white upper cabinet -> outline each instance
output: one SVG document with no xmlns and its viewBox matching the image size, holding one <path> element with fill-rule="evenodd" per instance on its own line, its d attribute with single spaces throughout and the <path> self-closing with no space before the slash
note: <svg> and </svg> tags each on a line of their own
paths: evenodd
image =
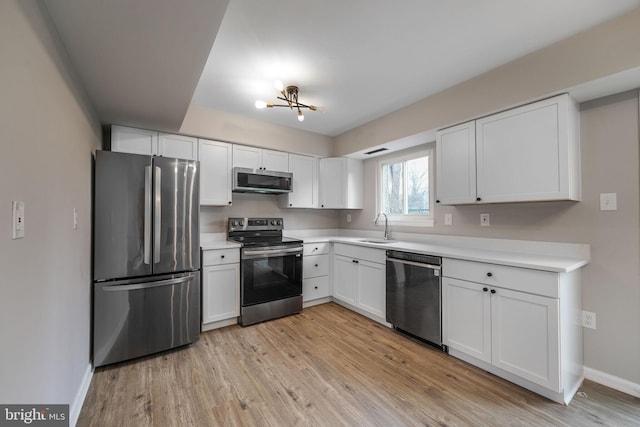
<svg viewBox="0 0 640 427">
<path fill-rule="evenodd" d="M 198 156 L 198 147 L 197 138 L 180 135 L 161 133 L 151 130 L 126 127 L 125 126 L 113 125 L 111 128 L 111 150 L 113 151 L 147 155 L 158 155 L 167 157 L 191 160 L 196 160 Z"/>
<path fill-rule="evenodd" d="M 467 204 L 476 202 L 476 157 L 475 122 L 472 121 L 439 131 L 436 135 L 437 182 L 436 186 L 437 192 L 436 202 L 443 204 Z"/>
<path fill-rule="evenodd" d="M 275 171 L 279 171 L 283 172 L 288 171 L 289 163 L 289 153 L 278 151 L 270 150 L 262 149 L 262 167 L 267 170 Z"/>
<path fill-rule="evenodd" d="M 117 125 L 111 126 L 111 151 L 147 155 L 153 155 L 158 154 L 158 132 L 150 130 L 126 127 Z"/>
<path fill-rule="evenodd" d="M 322 158 L 320 161 L 319 183 L 320 189 L 320 208 L 343 209 L 362 209 L 363 203 L 363 168 L 362 161 L 348 158 Z"/>
<path fill-rule="evenodd" d="M 438 201 L 442 204 L 491 203 L 567 200 L 581 200 L 581 188 L 579 136 L 579 119 L 577 105 L 568 95 L 564 94 L 486 117 L 437 132 L 438 168 Z M 472 128 L 475 123 L 475 136 Z"/>
<path fill-rule="evenodd" d="M 294 154 L 289 154 L 289 164 L 288 171 L 293 174 L 293 179 L 292 183 L 293 191 L 280 196 L 280 203 L 281 207 L 290 208 L 318 208 L 318 159 L 314 157 Z"/>
<path fill-rule="evenodd" d="M 200 139 L 199 144 L 200 178 L 200 205 L 223 206 L 232 205 L 232 144 L 216 141 Z"/>
<path fill-rule="evenodd" d="M 238 167 L 252 169 L 261 169 L 284 172 L 288 171 L 288 153 L 279 151 L 262 149 L 259 148 L 233 144 L 233 167 Z"/>
<path fill-rule="evenodd" d="M 181 135 L 162 133 L 158 133 L 158 154 L 167 157 L 191 160 L 197 160 L 198 156 L 198 138 Z"/>
</svg>

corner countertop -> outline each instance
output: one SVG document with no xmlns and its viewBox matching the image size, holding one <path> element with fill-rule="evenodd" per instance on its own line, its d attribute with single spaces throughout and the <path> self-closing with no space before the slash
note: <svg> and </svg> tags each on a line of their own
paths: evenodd
<svg viewBox="0 0 640 427">
<path fill-rule="evenodd" d="M 330 236 L 301 237 L 304 243 L 317 243 L 322 242 L 341 243 L 381 249 L 390 249 L 438 256 L 457 259 L 518 267 L 560 273 L 567 273 L 579 269 L 589 263 L 589 257 L 575 256 L 550 255 L 543 253 L 535 253 L 520 251 L 487 249 L 483 248 L 469 247 L 463 241 L 444 244 L 440 242 L 416 242 L 397 240 L 384 241 L 383 239 L 360 237 Z"/>
<path fill-rule="evenodd" d="M 388 249 L 425 254 L 450 258 L 561 273 L 567 273 L 581 268 L 588 264 L 590 259 L 590 250 L 588 245 L 583 244 L 531 241 L 469 237 L 463 236 L 425 235 L 416 237 L 412 234 L 397 233 L 397 239 L 386 241 L 366 230 L 354 230 L 348 231 L 337 229 L 329 230 L 296 230 L 285 232 L 285 236 L 301 239 L 305 243 L 317 243 L 324 242 L 348 244 L 385 250 Z M 201 250 L 209 250 L 239 248 L 239 243 L 227 241 L 225 233 L 201 233 Z"/>
</svg>

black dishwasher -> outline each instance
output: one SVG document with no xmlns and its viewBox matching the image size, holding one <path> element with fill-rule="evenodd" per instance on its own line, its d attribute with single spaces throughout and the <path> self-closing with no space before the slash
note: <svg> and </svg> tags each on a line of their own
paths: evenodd
<svg viewBox="0 0 640 427">
<path fill-rule="evenodd" d="M 403 252 L 389 249 L 386 253 L 386 321 L 392 324 L 395 329 L 445 350 L 442 341 L 441 312 L 441 258 L 436 256 Z"/>
</svg>

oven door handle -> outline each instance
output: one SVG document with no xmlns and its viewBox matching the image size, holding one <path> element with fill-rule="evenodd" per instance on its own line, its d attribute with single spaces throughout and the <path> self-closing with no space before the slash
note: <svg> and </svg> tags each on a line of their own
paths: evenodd
<svg viewBox="0 0 640 427">
<path fill-rule="evenodd" d="M 242 254 L 247 257 L 270 256 L 275 256 L 295 254 L 295 253 L 302 254 L 302 248 L 296 247 L 297 248 L 284 249 L 248 250 L 244 250 Z"/>
</svg>

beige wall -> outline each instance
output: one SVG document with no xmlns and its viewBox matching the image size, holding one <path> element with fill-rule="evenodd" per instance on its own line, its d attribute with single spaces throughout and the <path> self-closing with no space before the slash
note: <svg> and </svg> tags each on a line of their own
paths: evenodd
<svg viewBox="0 0 640 427">
<path fill-rule="evenodd" d="M 325 229 L 338 228 L 339 222 L 338 210 L 304 209 L 280 209 L 277 195 L 250 194 L 243 194 L 233 193 L 233 205 L 228 207 L 221 207 L 203 206 L 200 211 L 201 233 L 225 233 L 227 225 L 226 219 L 230 217 L 280 217 L 284 218 L 285 230 L 318 229 Z"/>
<path fill-rule="evenodd" d="M 585 364 L 589 367 L 640 384 L 640 240 L 640 209 L 639 128 L 638 91 L 632 91 L 581 104 L 581 141 L 583 198 L 582 202 L 565 202 L 464 206 L 435 206 L 436 225 L 432 228 L 392 227 L 392 231 L 530 240 L 584 243 L 591 245 L 592 262 L 583 271 L 583 308 L 597 314 L 597 330 L 584 329 Z M 382 229 L 373 225 L 372 220 L 375 215 L 375 196 L 374 189 L 376 158 L 365 161 L 365 209 L 352 212 L 352 223 L 346 223 L 346 214 L 341 215 L 341 227 L 348 228 L 378 230 L 382 238 Z M 599 193 L 617 192 L 618 211 L 610 212 L 599 211 Z M 491 213 L 491 227 L 480 227 L 479 213 Z M 444 226 L 444 213 L 453 213 L 453 226 Z"/>
<path fill-rule="evenodd" d="M 335 138 L 334 155 L 342 156 L 424 132 L 437 129 L 555 93 L 616 73 L 640 67 L 640 7 L 631 12 L 594 28 L 518 59 L 372 122 L 344 133 Z"/>
<path fill-rule="evenodd" d="M 333 148 L 333 139 L 327 136 L 299 130 L 284 126 L 272 124 L 239 116 L 233 114 L 207 109 L 192 103 L 184 119 L 180 132 L 186 134 L 228 142 L 231 142 L 302 154 L 306 154 L 324 157 L 331 156 Z"/>
<path fill-rule="evenodd" d="M 0 115 L 1 142 L 0 171 L 0 269 L 2 276 L 0 287 L 0 402 L 29 404 L 58 403 L 72 404 L 90 367 L 91 211 L 91 177 L 92 151 L 99 145 L 99 125 L 89 115 L 84 98 L 72 85 L 73 78 L 66 71 L 36 0 L 2 0 L 0 4 Z M 11 240 L 12 200 L 25 201 L 25 239 Z M 73 207 L 78 208 L 79 222 L 77 231 L 72 229 Z"/>
</svg>

